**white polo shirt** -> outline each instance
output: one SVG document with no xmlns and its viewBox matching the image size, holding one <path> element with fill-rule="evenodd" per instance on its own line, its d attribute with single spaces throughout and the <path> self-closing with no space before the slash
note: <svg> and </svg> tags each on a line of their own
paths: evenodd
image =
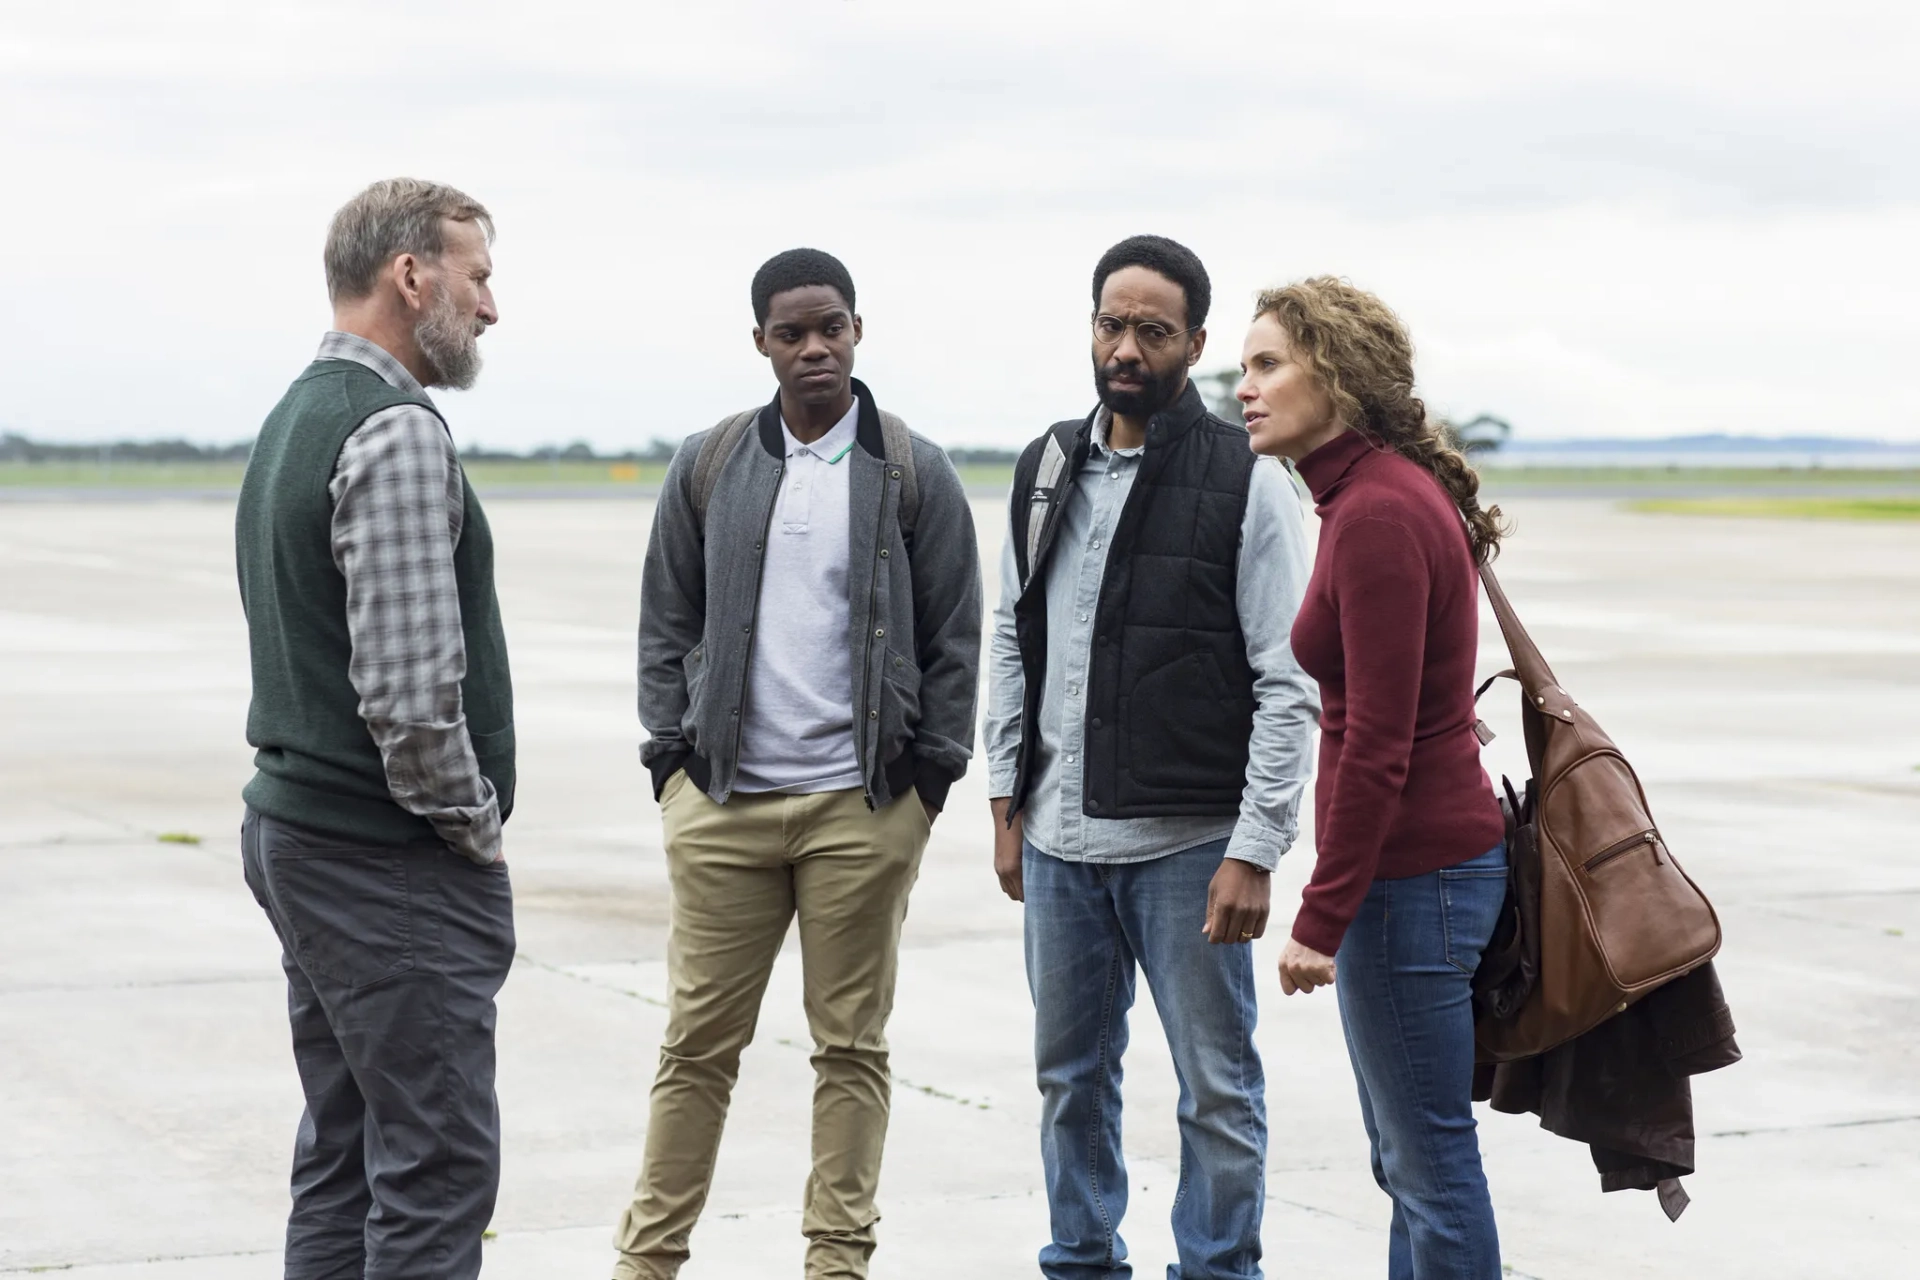
<svg viewBox="0 0 1920 1280">
<path fill-rule="evenodd" d="M 766 540 L 743 720 L 736 791 L 810 793 L 863 787 L 854 732 L 848 592 L 850 488 L 847 456 L 855 446 L 859 401 L 844 417 L 811 445 L 798 442 L 782 419 L 786 469 Z"/>
</svg>

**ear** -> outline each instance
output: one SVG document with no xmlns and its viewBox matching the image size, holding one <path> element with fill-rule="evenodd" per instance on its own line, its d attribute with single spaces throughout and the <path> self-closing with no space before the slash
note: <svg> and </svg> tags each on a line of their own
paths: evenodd
<svg viewBox="0 0 1920 1280">
<path fill-rule="evenodd" d="M 853 343 L 857 346 L 863 337 L 863 322 L 861 316 L 856 313 L 852 318 Z"/>
<path fill-rule="evenodd" d="M 422 262 L 413 253 L 404 253 L 395 257 L 389 265 L 389 277 L 405 306 L 414 311 L 424 310 L 426 305 L 424 271 Z"/>
<path fill-rule="evenodd" d="M 1206 343 L 1207 332 L 1203 326 L 1194 332 L 1190 349 L 1187 360 L 1187 364 L 1190 369 L 1201 360 Z"/>
<path fill-rule="evenodd" d="M 764 357 L 768 357 L 769 353 L 767 348 L 764 331 L 760 326 L 756 325 L 752 331 L 753 341 L 758 352 Z"/>
</svg>

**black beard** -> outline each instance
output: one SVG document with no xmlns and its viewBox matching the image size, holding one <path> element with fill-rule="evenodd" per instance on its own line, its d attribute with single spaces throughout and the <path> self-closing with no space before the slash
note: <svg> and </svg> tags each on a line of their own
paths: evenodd
<svg viewBox="0 0 1920 1280">
<path fill-rule="evenodd" d="M 1112 413 L 1135 418 L 1146 418 L 1167 407 L 1178 396 L 1172 383 L 1149 369 L 1143 363 L 1130 361 L 1095 365 L 1094 374 L 1098 398 Z M 1123 373 L 1141 382 L 1139 391 L 1114 391 L 1108 380 Z"/>
</svg>

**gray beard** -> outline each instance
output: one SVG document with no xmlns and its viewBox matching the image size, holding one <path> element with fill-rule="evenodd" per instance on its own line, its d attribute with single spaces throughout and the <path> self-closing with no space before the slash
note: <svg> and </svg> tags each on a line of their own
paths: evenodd
<svg viewBox="0 0 1920 1280">
<path fill-rule="evenodd" d="M 438 289 L 425 315 L 417 324 L 414 333 L 415 339 L 432 372 L 426 386 L 463 390 L 469 389 L 476 381 L 482 365 L 482 357 L 477 344 L 478 322 L 462 318 L 445 289 Z"/>
</svg>

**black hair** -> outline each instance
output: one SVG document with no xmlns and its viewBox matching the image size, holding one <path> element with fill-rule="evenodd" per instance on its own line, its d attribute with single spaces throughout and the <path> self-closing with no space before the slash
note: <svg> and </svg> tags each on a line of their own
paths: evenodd
<svg viewBox="0 0 1920 1280">
<path fill-rule="evenodd" d="M 1168 238 L 1155 235 L 1136 235 L 1117 243 L 1103 254 L 1095 268 L 1092 283 L 1093 304 L 1098 308 L 1105 281 L 1116 271 L 1135 266 L 1144 267 L 1165 277 L 1180 286 L 1185 296 L 1188 326 L 1195 329 L 1205 324 L 1211 301 L 1210 279 L 1201 261 L 1190 249 Z"/>
<path fill-rule="evenodd" d="M 831 254 L 811 248 L 796 248 L 777 254 L 760 267 L 752 280 L 751 295 L 756 324 L 764 325 L 774 295 L 791 290 L 814 285 L 832 287 L 840 293 L 850 312 L 855 308 L 855 290 L 850 274 L 845 266 Z"/>
</svg>

